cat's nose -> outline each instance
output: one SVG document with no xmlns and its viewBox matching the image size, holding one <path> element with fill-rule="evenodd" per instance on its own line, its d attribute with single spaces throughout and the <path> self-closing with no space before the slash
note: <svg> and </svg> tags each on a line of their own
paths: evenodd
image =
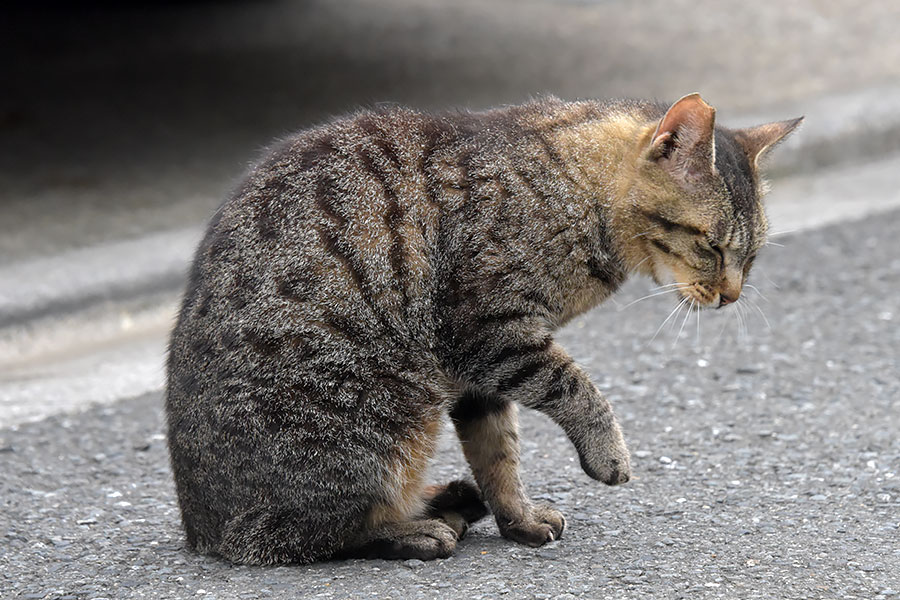
<svg viewBox="0 0 900 600">
<path fill-rule="evenodd" d="M 737 301 L 740 295 L 740 291 L 720 292 L 720 300 L 719 307 L 723 307 L 729 304 L 731 304 Z"/>
</svg>

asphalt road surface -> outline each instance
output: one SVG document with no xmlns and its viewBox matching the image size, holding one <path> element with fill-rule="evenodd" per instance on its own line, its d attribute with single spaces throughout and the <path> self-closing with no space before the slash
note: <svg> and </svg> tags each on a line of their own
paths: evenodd
<svg viewBox="0 0 900 600">
<path fill-rule="evenodd" d="M 237 567 L 185 551 L 166 454 L 160 395 L 150 394 L 67 416 L 62 415 L 0 431 L 0 598 L 111 598 L 355 598 L 900 598 L 900 251 L 900 211 L 858 222 L 782 237 L 762 255 L 752 281 L 768 300 L 749 289 L 745 295 L 765 312 L 765 318 L 746 300 L 736 308 L 703 314 L 698 335 L 696 320 L 675 316 L 650 340 L 675 303 L 665 295 L 621 309 L 612 301 L 573 322 L 558 337 L 613 401 L 633 453 L 634 479 L 622 488 L 607 488 L 581 473 L 574 451 L 557 427 L 541 416 L 522 411 L 524 475 L 533 498 L 559 507 L 570 520 L 563 540 L 536 550 L 502 540 L 490 519 L 474 527 L 453 558 L 431 562 L 352 561 L 272 568 Z M 437 482 L 468 472 L 449 431 L 432 472 Z M 630 284 L 620 297 L 635 299 L 648 284 Z"/>
</svg>

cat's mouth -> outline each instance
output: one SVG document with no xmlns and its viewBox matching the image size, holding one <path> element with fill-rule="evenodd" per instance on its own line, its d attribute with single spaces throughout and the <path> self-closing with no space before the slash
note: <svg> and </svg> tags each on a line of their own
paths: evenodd
<svg viewBox="0 0 900 600">
<path fill-rule="evenodd" d="M 684 273 L 669 265 L 654 262 L 651 267 L 651 275 L 653 279 L 660 287 L 677 290 L 679 296 L 701 307 L 712 307 L 717 305 L 719 293 L 711 286 L 699 281 L 688 282 L 684 281 L 689 277 L 688 273 Z"/>
<path fill-rule="evenodd" d="M 679 288 L 682 296 L 696 303 L 702 307 L 717 308 L 721 305 L 721 294 L 710 286 L 700 282 L 693 282 L 695 283 L 685 284 Z"/>
<path fill-rule="evenodd" d="M 678 288 L 682 296 L 702 307 L 709 308 L 721 308 L 737 301 L 740 294 L 740 290 L 732 290 L 724 291 L 718 290 L 707 284 L 700 282 L 695 282 L 690 284 L 684 284 Z"/>
<path fill-rule="evenodd" d="M 736 285 L 727 279 L 716 284 L 710 284 L 700 281 L 685 282 L 686 278 L 689 281 L 689 274 L 667 265 L 661 265 L 655 262 L 651 268 L 651 276 L 660 287 L 677 290 L 680 297 L 702 308 L 720 308 L 732 303 L 736 302 L 741 292 L 740 285 Z"/>
</svg>

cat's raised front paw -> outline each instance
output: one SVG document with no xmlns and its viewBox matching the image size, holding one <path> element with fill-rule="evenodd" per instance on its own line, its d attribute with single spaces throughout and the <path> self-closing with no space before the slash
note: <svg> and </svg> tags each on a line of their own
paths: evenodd
<svg viewBox="0 0 900 600">
<path fill-rule="evenodd" d="M 618 424 L 614 424 L 614 427 L 601 438 L 588 442 L 577 448 L 582 468 L 587 475 L 608 485 L 614 485 L 623 484 L 631 479 L 630 455 Z"/>
<path fill-rule="evenodd" d="M 587 475 L 608 485 L 617 485 L 625 483 L 631 479 L 631 471 L 629 461 L 627 457 L 623 461 L 620 459 L 608 459 L 601 465 L 588 463 L 582 455 L 581 460 L 581 467 Z"/>
<path fill-rule="evenodd" d="M 533 547 L 538 547 L 552 541 L 560 539 L 566 526 L 566 520 L 560 512 L 548 506 L 540 505 L 531 507 L 526 518 L 515 521 L 511 521 L 498 519 L 498 526 L 503 536 L 514 541 Z"/>
</svg>

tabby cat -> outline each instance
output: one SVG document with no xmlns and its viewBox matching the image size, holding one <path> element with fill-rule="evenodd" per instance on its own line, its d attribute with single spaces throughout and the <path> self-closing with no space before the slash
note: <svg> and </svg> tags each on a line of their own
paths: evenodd
<svg viewBox="0 0 900 600">
<path fill-rule="evenodd" d="M 680 295 L 709 308 L 734 302 L 767 230 L 758 167 L 760 156 L 799 125 L 801 118 L 737 131 L 715 126 L 715 111 L 694 93 L 668 107 L 644 101 L 566 102 L 552 98 L 486 112 L 433 115 L 402 108 L 365 111 L 295 135 L 274 148 L 215 215 L 198 250 L 169 352 L 166 406 L 172 467 L 189 547 L 242 564 L 305 563 L 339 557 L 434 558 L 449 556 L 471 523 L 492 511 L 502 536 L 535 547 L 560 538 L 566 522 L 558 510 L 529 502 L 518 473 L 517 404 L 544 412 L 562 428 L 577 450 L 585 473 L 611 486 L 630 479 L 629 453 L 609 404 L 552 335 L 558 327 L 606 299 L 634 272 L 681 284 Z M 476 481 L 426 487 L 424 477 L 446 414 L 453 422 Z"/>
</svg>

